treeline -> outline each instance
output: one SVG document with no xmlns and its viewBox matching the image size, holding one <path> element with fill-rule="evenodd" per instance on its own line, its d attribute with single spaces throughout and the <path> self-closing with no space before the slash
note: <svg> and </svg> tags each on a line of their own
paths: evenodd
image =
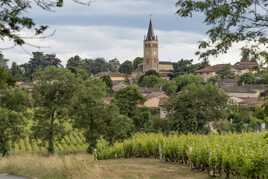
<svg viewBox="0 0 268 179">
<path fill-rule="evenodd" d="M 143 66 L 139 66 L 143 63 L 143 57 L 137 57 L 132 60 L 127 60 L 122 63 L 116 58 L 109 60 L 102 58 L 91 59 L 87 58 L 83 58 L 77 55 L 68 59 L 66 66 L 66 68 L 70 70 L 75 73 L 80 71 L 84 71 L 91 75 L 95 75 L 101 73 L 110 72 L 115 73 L 119 72 L 125 74 L 130 74 Z M 50 66 L 59 67 L 63 67 L 62 62 L 55 54 L 46 54 L 42 52 L 33 52 L 32 56 L 27 63 L 22 64 L 18 65 L 15 61 L 11 65 L 10 70 L 14 80 L 17 81 L 31 81 L 33 78 L 33 74 L 37 71 L 45 68 Z M 193 73 L 197 70 L 202 68 L 209 64 L 206 61 L 201 63 L 193 64 L 193 60 L 180 59 L 178 62 L 173 64 L 174 74 L 170 77 L 173 77 L 184 74 L 188 74 Z M 3 55 L 0 52 L 0 67 L 8 68 L 7 63 L 10 59 L 5 59 Z"/>
<path fill-rule="evenodd" d="M 138 116 L 146 113 L 146 109 L 141 108 L 137 108 L 137 104 L 144 99 L 136 87 L 130 87 L 125 91 L 121 91 L 116 94 L 114 100 L 111 104 L 106 104 L 104 99 L 106 96 L 106 84 L 101 80 L 82 73 L 73 73 L 68 69 L 52 67 L 48 67 L 33 74 L 33 89 L 29 91 L 16 87 L 13 83 L 9 83 L 10 73 L 1 67 L 0 76 L 1 85 L 0 88 L 0 127 L 1 131 L 0 138 L 0 151 L 4 157 L 9 152 L 11 147 L 9 144 L 26 135 L 30 136 L 41 141 L 41 144 L 47 147 L 47 152 L 53 154 L 55 151 L 55 142 L 63 139 L 65 135 L 73 129 L 79 129 L 83 134 L 88 145 L 88 151 L 91 152 L 95 147 L 97 139 L 102 136 L 111 142 L 128 137 L 133 133 L 139 130 L 139 122 L 134 122 L 145 116 Z M 125 98 L 125 93 L 129 94 Z M 126 100 L 130 97 L 131 101 Z"/>
<path fill-rule="evenodd" d="M 154 123 L 156 128 L 164 132 L 176 131 L 182 133 L 199 133 L 206 134 L 210 132 L 220 133 L 231 132 L 235 132 L 258 131 L 266 129 L 268 123 L 267 119 L 268 113 L 267 114 L 268 105 L 266 97 L 263 97 L 263 104 L 256 106 L 240 106 L 236 104 L 212 81 L 205 81 L 199 76 L 186 73 L 182 75 L 179 75 L 170 80 L 165 80 L 161 78 L 159 74 L 153 71 L 149 71 L 139 78 L 138 83 L 139 87 L 158 88 L 164 91 L 170 97 L 165 106 L 161 106 L 166 108 L 167 116 L 167 120 L 160 120 Z"/>
<path fill-rule="evenodd" d="M 102 137 L 111 143 L 122 140 L 137 132 L 158 132 L 169 133 L 173 132 L 182 133 L 200 133 L 198 134 L 255 131 L 260 130 L 263 124 L 267 124 L 268 108 L 268 104 L 266 101 L 261 107 L 251 108 L 241 107 L 233 104 L 225 94 L 215 85 L 211 82 L 206 82 L 198 76 L 191 74 L 192 66 L 187 64 L 185 69 L 178 75 L 169 80 L 162 79 L 158 73 L 154 71 L 149 71 L 119 91 L 113 92 L 111 88 L 112 84 L 109 76 L 104 76 L 97 78 L 86 70 L 84 64 L 87 60 L 82 60 L 78 57 L 70 59 L 66 68 L 62 67 L 54 55 L 38 55 L 47 57 L 36 64 L 30 61 L 27 64 L 34 67 L 31 71 L 32 89 L 25 90 L 15 85 L 14 75 L 12 69 L 8 69 L 7 65 L 0 66 L 0 128 L 2 132 L 0 135 L 0 151 L 4 156 L 11 150 L 9 144 L 26 135 L 30 136 L 40 141 L 47 149 L 49 153 L 55 153 L 55 141 L 59 141 L 73 129 L 78 129 L 82 132 L 88 146 L 88 151 L 91 152 L 96 146 L 96 142 L 98 138 Z M 159 113 L 159 109 L 150 109 L 143 106 L 146 99 L 140 90 L 143 88 L 157 88 L 164 91 L 170 98 L 160 108 L 167 113 L 166 120 L 160 119 Z M 93 62 L 98 63 L 99 59 Z"/>
<path fill-rule="evenodd" d="M 90 59 L 86 58 L 82 58 L 79 56 L 75 56 L 68 59 L 67 63 L 66 68 L 74 72 L 84 71 L 89 74 L 95 75 L 99 73 L 112 72 L 118 72 L 126 74 L 130 74 L 138 68 L 139 64 L 143 63 L 143 58 L 139 57 L 135 58 L 133 62 L 128 60 L 122 63 L 117 59 L 112 59 L 107 61 L 106 59 L 102 58 Z M 19 81 L 23 80 L 24 81 L 31 81 L 33 78 L 33 74 L 37 71 L 45 68 L 50 66 L 57 67 L 63 67 L 61 60 L 53 54 L 45 54 L 42 52 L 33 52 L 33 57 L 26 63 L 19 65 L 15 62 L 12 63 L 10 70 L 12 74 L 14 80 Z M 4 56 L 0 53 L 0 66 L 4 68 L 8 68 L 7 63 L 9 60 L 4 58 Z"/>
</svg>

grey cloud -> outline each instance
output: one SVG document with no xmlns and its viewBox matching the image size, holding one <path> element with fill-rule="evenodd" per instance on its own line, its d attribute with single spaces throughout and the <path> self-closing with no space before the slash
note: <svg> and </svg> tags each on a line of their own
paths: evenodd
<svg viewBox="0 0 268 179">
<path fill-rule="evenodd" d="M 49 46 L 49 48 L 40 49 L 47 53 L 55 53 L 63 59 L 64 63 L 66 63 L 67 59 L 72 55 L 78 54 L 88 58 L 101 57 L 109 58 L 118 57 L 122 61 L 128 59 L 132 59 L 143 54 L 143 37 L 146 33 L 146 28 L 128 28 L 108 26 L 53 26 L 59 32 L 54 36 L 48 39 L 31 41 L 31 43 L 38 44 L 41 46 Z M 197 46 L 196 41 L 200 40 L 204 36 L 194 33 L 187 33 L 179 31 L 160 31 L 162 30 L 156 32 L 158 33 L 160 40 L 160 57 L 164 60 L 169 60 L 171 59 L 176 60 L 182 58 L 194 57 L 195 47 Z M 26 62 L 29 58 L 29 54 L 21 52 L 18 48 L 10 51 L 5 52 L 7 55 L 16 61 L 21 62 Z M 25 47 L 29 52 L 39 50 L 29 47 Z M 22 55 L 25 58 L 22 60 Z"/>
</svg>

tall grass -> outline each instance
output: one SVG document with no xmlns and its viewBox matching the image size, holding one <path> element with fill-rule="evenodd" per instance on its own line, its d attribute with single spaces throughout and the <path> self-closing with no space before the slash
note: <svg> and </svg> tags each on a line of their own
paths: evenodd
<svg viewBox="0 0 268 179">
<path fill-rule="evenodd" d="M 232 176 L 261 179 L 268 179 L 268 145 L 263 133 L 259 134 L 251 133 L 245 133 L 243 134 L 211 135 L 207 136 L 199 135 L 180 135 L 182 136 L 174 135 L 165 136 L 162 134 L 138 134 L 120 143 L 116 143 L 110 147 L 105 140 L 102 139 L 98 141 L 96 155 L 97 159 L 131 158 L 132 157 L 150 157 L 164 159 L 162 160 L 173 162 L 179 162 L 190 166 L 191 168 L 206 171 L 213 176 L 224 176 L 228 178 Z"/>
<path fill-rule="evenodd" d="M 27 154 L 29 155 L 15 155 L 0 159 L 0 173 L 6 173 L 23 176 L 31 178 L 46 179 L 69 179 L 67 178 L 73 179 L 97 178 L 97 173 L 93 171 L 98 169 L 97 165 L 94 162 L 93 158 L 88 155 L 75 155 L 53 156 L 48 157 L 37 155 L 33 155 Z"/>
</svg>

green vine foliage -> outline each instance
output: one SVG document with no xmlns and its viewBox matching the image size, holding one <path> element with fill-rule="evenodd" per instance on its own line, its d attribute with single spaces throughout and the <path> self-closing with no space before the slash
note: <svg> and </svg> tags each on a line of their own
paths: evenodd
<svg viewBox="0 0 268 179">
<path fill-rule="evenodd" d="M 217 135 L 172 135 L 166 136 L 162 134 L 147 134 L 141 133 L 135 135 L 131 138 L 120 143 L 116 143 L 110 147 L 102 138 L 97 145 L 97 158 L 101 160 L 105 159 L 124 158 L 139 157 L 152 158 L 158 158 L 170 162 L 178 162 L 200 171 L 207 171 L 212 176 L 222 176 L 228 178 L 232 177 L 241 178 L 268 178 L 268 157 L 267 153 L 268 147 L 267 138 L 267 133 L 258 133 L 260 134 L 252 133 L 235 134 Z"/>
</svg>

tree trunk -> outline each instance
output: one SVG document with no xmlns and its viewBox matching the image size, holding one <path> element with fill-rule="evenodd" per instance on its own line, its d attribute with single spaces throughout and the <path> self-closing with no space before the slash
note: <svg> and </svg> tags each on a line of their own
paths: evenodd
<svg viewBox="0 0 268 179">
<path fill-rule="evenodd" d="M 8 146 L 4 139 L 2 137 L 0 140 L 0 153 L 2 153 L 2 157 L 4 157 L 8 155 Z"/>
<path fill-rule="evenodd" d="M 54 154 L 55 152 L 55 148 L 54 144 L 53 137 L 50 137 L 48 143 L 48 153 L 50 154 Z"/>
</svg>

